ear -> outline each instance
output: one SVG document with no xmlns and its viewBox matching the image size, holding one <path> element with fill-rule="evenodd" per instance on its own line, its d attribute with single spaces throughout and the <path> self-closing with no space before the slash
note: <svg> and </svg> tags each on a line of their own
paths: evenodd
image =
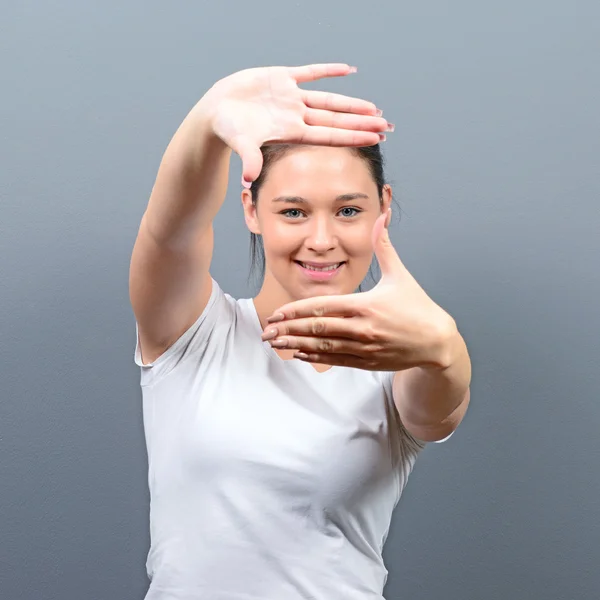
<svg viewBox="0 0 600 600">
<path fill-rule="evenodd" d="M 241 193 L 241 198 L 244 214 L 246 224 L 250 232 L 255 234 L 260 235 L 260 227 L 257 214 L 257 206 L 253 203 L 251 191 L 245 188 Z"/>
<path fill-rule="evenodd" d="M 382 191 L 382 198 L 381 213 L 386 213 L 391 206 L 392 200 L 392 187 L 388 184 L 384 184 Z"/>
</svg>

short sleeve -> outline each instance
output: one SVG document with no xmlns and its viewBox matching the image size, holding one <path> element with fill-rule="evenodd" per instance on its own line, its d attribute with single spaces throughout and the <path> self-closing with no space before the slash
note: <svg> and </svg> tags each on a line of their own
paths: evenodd
<svg viewBox="0 0 600 600">
<path fill-rule="evenodd" d="M 192 326 L 172 345 L 160 356 L 150 363 L 143 364 L 139 336 L 139 324 L 135 322 L 136 342 L 134 356 L 134 363 L 140 367 L 140 382 L 142 387 L 154 384 L 164 377 L 188 357 L 204 350 L 210 339 L 221 326 L 230 324 L 233 319 L 234 310 L 229 302 L 229 298 L 221 289 L 217 282 L 212 278 L 212 291 L 208 302 L 204 310 Z"/>
</svg>

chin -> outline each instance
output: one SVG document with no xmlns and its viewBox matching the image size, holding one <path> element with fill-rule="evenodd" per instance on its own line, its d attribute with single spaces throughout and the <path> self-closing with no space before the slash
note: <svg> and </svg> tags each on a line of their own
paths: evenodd
<svg viewBox="0 0 600 600">
<path fill-rule="evenodd" d="M 313 297 L 320 296 L 343 295 L 353 293 L 357 289 L 359 284 L 354 285 L 346 283 L 337 282 L 336 284 L 332 283 L 305 283 L 295 286 L 292 295 L 298 299 L 312 298 Z"/>
</svg>

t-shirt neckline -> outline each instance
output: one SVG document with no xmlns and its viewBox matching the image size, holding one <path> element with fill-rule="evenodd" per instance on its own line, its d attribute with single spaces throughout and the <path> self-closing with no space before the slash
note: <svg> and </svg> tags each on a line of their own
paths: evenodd
<svg viewBox="0 0 600 600">
<path fill-rule="evenodd" d="M 326 371 L 320 372 L 315 369 L 310 363 L 306 363 L 298 359 L 282 359 L 271 346 L 268 341 L 264 341 L 260 340 L 261 346 L 269 358 L 276 361 L 285 368 L 299 368 L 304 370 L 309 369 L 311 373 L 319 377 L 327 376 L 341 367 L 334 365 L 330 366 Z M 252 298 L 245 298 L 244 305 L 249 317 L 258 336 L 262 335 L 263 330 L 260 321 L 254 302 Z"/>
</svg>

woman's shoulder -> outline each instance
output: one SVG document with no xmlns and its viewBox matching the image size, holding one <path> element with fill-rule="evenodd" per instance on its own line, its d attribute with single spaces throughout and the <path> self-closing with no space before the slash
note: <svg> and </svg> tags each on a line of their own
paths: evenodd
<svg viewBox="0 0 600 600">
<path fill-rule="evenodd" d="M 253 326 L 251 309 L 252 303 L 251 299 L 243 298 L 236 298 L 231 294 L 225 291 L 215 279 L 211 278 L 212 289 L 207 303 L 202 312 L 190 326 L 175 342 L 153 361 L 149 363 L 143 363 L 142 358 L 138 331 L 134 357 L 134 361 L 142 369 L 142 385 L 153 383 L 169 373 L 176 367 L 194 356 L 199 360 L 215 352 L 221 352 L 224 346 L 235 342 L 239 337 L 234 334 L 240 331 L 251 331 Z"/>
<path fill-rule="evenodd" d="M 212 343 L 220 344 L 226 341 L 231 344 L 239 344 L 245 339 L 255 337 L 259 340 L 262 333 L 262 329 L 257 311 L 252 297 L 242 294 L 238 296 L 226 290 L 213 278 L 213 292 L 206 310 L 212 312 L 207 319 L 211 324 L 211 329 L 219 329 L 213 337 Z"/>
</svg>

